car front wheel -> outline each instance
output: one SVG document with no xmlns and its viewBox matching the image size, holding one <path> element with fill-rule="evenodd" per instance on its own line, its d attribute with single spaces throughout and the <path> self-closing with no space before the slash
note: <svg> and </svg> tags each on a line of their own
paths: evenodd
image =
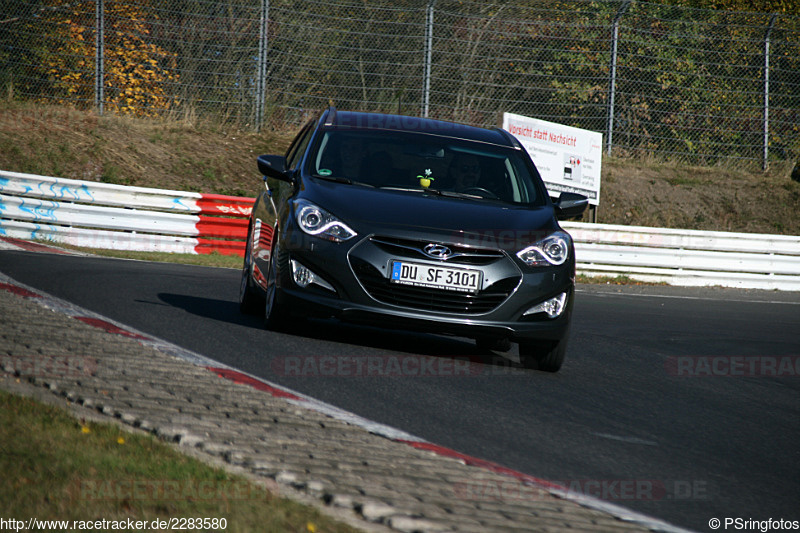
<svg viewBox="0 0 800 533">
<path fill-rule="evenodd" d="M 247 242 L 241 277 L 239 296 L 239 305 L 241 313 L 252 314 L 258 314 L 263 308 L 263 298 L 256 291 L 253 287 L 252 276 L 253 271 L 252 250 L 252 224 L 248 231 Z"/>
<path fill-rule="evenodd" d="M 564 335 L 561 340 L 553 341 L 538 341 L 520 342 L 519 347 L 520 363 L 526 368 L 532 368 L 547 372 L 557 372 L 563 364 L 566 353 L 568 335 Z"/>
<path fill-rule="evenodd" d="M 277 274 L 276 267 L 277 247 L 274 247 L 270 257 L 269 272 L 267 278 L 267 286 L 264 311 L 264 323 L 266 328 L 275 331 L 280 331 L 286 327 L 289 310 L 287 305 L 280 301 L 277 283 Z"/>
</svg>

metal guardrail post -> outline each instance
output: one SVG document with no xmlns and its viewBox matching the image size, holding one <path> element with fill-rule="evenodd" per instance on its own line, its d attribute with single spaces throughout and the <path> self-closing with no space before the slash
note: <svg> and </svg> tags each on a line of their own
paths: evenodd
<svg viewBox="0 0 800 533">
<path fill-rule="evenodd" d="M 763 149 L 762 170 L 765 171 L 768 169 L 769 127 L 769 92 L 770 44 L 771 34 L 778 14 L 772 14 L 768 26 L 765 36 L 764 61 L 764 89 L 763 100 L 764 104 L 763 115 Z"/>
<path fill-rule="evenodd" d="M 434 17 L 434 7 L 436 0 L 428 0 L 426 11 L 426 16 L 424 62 L 422 110 L 422 117 L 427 118 L 429 114 L 430 96 L 430 85 L 431 71 Z"/>
<path fill-rule="evenodd" d="M 255 105 L 255 115 L 254 119 L 256 131 L 260 131 L 264 120 L 264 107 L 266 95 L 267 55 L 268 46 L 269 12 L 269 0 L 262 0 L 261 5 L 261 15 L 259 31 L 259 46 L 257 63 Z"/>
<path fill-rule="evenodd" d="M 104 40 L 104 0 L 96 0 L 96 27 L 95 36 L 96 40 L 95 69 L 95 105 L 99 115 L 103 115 L 104 109 Z"/>
<path fill-rule="evenodd" d="M 622 17 L 629 7 L 631 0 L 625 0 L 618 10 L 613 21 L 611 58 L 609 84 L 609 101 L 607 119 L 607 153 L 610 157 L 613 141 L 614 113 L 616 82 L 617 54 L 618 49 L 619 27 L 619 23 Z"/>
</svg>

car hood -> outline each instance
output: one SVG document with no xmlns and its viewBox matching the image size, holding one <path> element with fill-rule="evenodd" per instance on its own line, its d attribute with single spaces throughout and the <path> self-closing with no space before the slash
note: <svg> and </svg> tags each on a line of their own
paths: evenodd
<svg viewBox="0 0 800 533">
<path fill-rule="evenodd" d="M 464 242 L 475 245 L 513 250 L 533 243 L 559 228 L 555 220 L 553 207 L 549 205 L 541 207 L 525 207 L 486 201 L 446 197 L 418 192 L 394 191 L 315 180 L 313 185 L 307 183 L 301 196 L 325 209 L 349 225 L 360 234 L 377 234 L 387 232 L 412 238 L 417 237 L 430 239 L 435 235 L 450 242 Z"/>
</svg>

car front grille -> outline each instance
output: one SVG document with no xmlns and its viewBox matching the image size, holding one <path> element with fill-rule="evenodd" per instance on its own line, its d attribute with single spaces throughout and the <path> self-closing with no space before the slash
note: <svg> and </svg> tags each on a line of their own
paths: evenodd
<svg viewBox="0 0 800 533">
<path fill-rule="evenodd" d="M 392 283 L 376 268 L 362 259 L 355 257 L 350 260 L 354 271 L 362 285 L 371 296 L 380 302 L 416 310 L 458 314 L 480 314 L 490 312 L 508 298 L 520 282 L 520 276 L 503 279 L 476 293 L 465 293 L 433 288 L 417 287 Z"/>
<path fill-rule="evenodd" d="M 369 241 L 374 245 L 395 257 L 405 257 L 413 259 L 432 259 L 422 251 L 429 241 L 417 241 L 392 237 L 372 236 Z M 497 250 L 484 249 L 448 244 L 447 247 L 452 251 L 453 255 L 445 261 L 457 262 L 461 265 L 485 265 L 506 257 L 503 253 Z"/>
</svg>

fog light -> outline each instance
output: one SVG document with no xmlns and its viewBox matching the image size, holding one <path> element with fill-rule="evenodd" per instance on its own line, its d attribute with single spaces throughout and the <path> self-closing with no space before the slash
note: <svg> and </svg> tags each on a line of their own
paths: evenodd
<svg viewBox="0 0 800 533">
<path fill-rule="evenodd" d="M 331 291 L 335 293 L 335 289 L 328 283 L 302 264 L 295 260 L 291 260 L 292 276 L 294 281 L 299 287 L 304 288 L 312 284 L 315 284 Z"/>
<path fill-rule="evenodd" d="M 540 313 L 546 313 L 549 318 L 555 318 L 561 315 L 566 307 L 567 293 L 565 292 L 556 296 L 528 309 L 523 315 L 524 316 Z"/>
</svg>

